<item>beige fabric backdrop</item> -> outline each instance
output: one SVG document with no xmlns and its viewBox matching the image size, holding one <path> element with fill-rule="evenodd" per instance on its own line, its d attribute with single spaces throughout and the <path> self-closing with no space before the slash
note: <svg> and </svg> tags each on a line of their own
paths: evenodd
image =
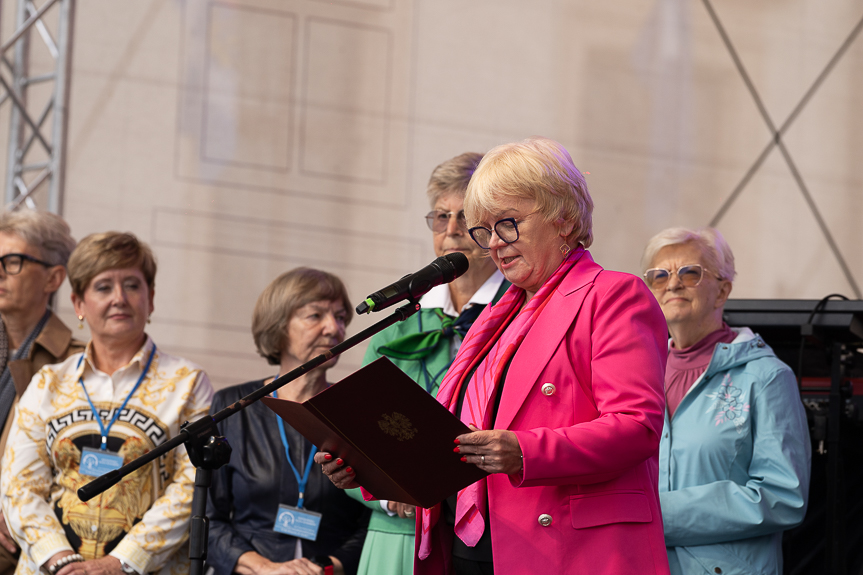
<svg viewBox="0 0 863 575">
<path fill-rule="evenodd" d="M 185 0 L 88 0 L 77 3 L 65 211 L 76 237 L 107 229 L 130 230 L 151 243 L 159 259 L 155 313 L 149 331 L 161 347 L 202 364 L 219 387 L 273 373 L 255 353 L 248 328 L 256 295 L 278 274 L 297 265 L 317 266 L 342 276 L 354 301 L 432 260 L 429 233 L 422 219 L 428 208 L 423 192 L 431 168 L 454 155 L 540 134 L 562 141 L 586 175 L 596 205 L 594 257 L 606 267 L 637 273 L 642 246 L 651 235 L 669 225 L 702 226 L 711 220 L 771 137 L 702 3 L 683 0 L 531 0 Z M 732 296 L 755 298 L 818 298 L 833 292 L 855 295 L 783 159 L 775 150 L 719 223 L 736 253 L 739 274 Z M 863 161 L 863 40 L 858 39 L 786 134 L 788 148 L 856 281 L 863 282 Z M 715 0 L 715 6 L 776 125 L 782 123 L 863 13 L 856 0 L 763 2 Z M 363 349 L 347 353 L 332 374 L 335 380 L 358 368 Z M 65 286 L 58 309 L 66 322 L 75 323 Z M 12 2 L 3 4 L 2 25 L 8 38 Z M 370 324 L 373 317 L 356 318 L 349 333 Z M 3 111 L 0 127 L 7 134 L 7 111 Z"/>
</svg>

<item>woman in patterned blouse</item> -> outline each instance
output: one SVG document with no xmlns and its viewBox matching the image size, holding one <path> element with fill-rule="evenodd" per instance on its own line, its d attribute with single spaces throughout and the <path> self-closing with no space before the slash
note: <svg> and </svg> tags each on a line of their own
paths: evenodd
<svg viewBox="0 0 863 575">
<path fill-rule="evenodd" d="M 135 459 L 176 435 L 182 422 L 195 419 L 207 412 L 212 396 L 210 382 L 199 366 L 162 352 L 144 331 L 153 307 L 156 262 L 148 246 L 129 233 L 109 232 L 87 236 L 79 243 L 68 263 L 73 303 L 80 322 L 87 321 L 92 339 L 83 353 L 76 354 L 59 364 L 46 366 L 37 372 L 18 405 L 3 462 L 0 494 L 9 529 L 23 552 L 16 574 L 34 574 L 41 569 L 53 575 L 97 575 L 158 572 L 163 574 L 188 572 L 187 550 L 181 548 L 187 539 L 195 472 L 184 449 L 175 450 L 134 472 L 102 494 L 84 503 L 77 498 L 76 490 L 96 477 Z"/>
</svg>

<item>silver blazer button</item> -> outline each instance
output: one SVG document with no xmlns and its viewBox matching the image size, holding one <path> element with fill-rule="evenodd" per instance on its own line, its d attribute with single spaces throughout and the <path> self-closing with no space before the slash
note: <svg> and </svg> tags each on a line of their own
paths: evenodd
<svg viewBox="0 0 863 575">
<path fill-rule="evenodd" d="M 555 385 L 551 383 L 546 383 L 542 386 L 541 390 L 544 395 L 549 396 L 553 395 L 555 393 L 556 389 Z"/>
<path fill-rule="evenodd" d="M 549 526 L 553 523 L 553 519 L 551 515 L 547 514 L 541 514 L 538 519 L 539 524 L 544 527 L 548 527 Z"/>
</svg>

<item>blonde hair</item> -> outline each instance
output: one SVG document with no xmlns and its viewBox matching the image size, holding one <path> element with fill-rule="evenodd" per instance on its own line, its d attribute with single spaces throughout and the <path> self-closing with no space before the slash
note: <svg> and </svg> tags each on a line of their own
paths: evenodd
<svg viewBox="0 0 863 575">
<path fill-rule="evenodd" d="M 18 211 L 3 211 L 0 215 L 0 233 L 7 233 L 16 235 L 38 250 L 40 259 L 52 265 L 66 265 L 72 252 L 77 244 L 70 234 L 70 228 L 63 218 L 50 212 L 40 212 L 28 209 L 23 209 Z"/>
<path fill-rule="evenodd" d="M 534 136 L 521 142 L 501 145 L 486 153 L 470 180 L 465 197 L 465 214 L 469 226 L 476 226 L 484 214 L 492 213 L 499 210 L 501 202 L 506 198 L 535 200 L 537 211 L 547 223 L 563 224 L 570 221 L 574 228 L 566 240 L 573 239 L 587 248 L 592 244 L 592 217 L 593 203 L 583 176 L 576 167 L 570 155 L 562 145 L 548 138 Z"/>
<path fill-rule="evenodd" d="M 433 171 L 430 177 L 426 192 L 432 208 L 442 196 L 453 194 L 463 198 L 469 182 L 483 156 L 482 154 L 473 152 L 466 152 L 439 164 Z"/>
<path fill-rule="evenodd" d="M 689 243 L 696 245 L 700 250 L 706 268 L 719 276 L 719 279 L 732 281 L 736 275 L 734 257 L 731 248 L 717 228 L 708 227 L 695 229 L 679 227 L 671 227 L 660 232 L 649 240 L 643 254 L 641 264 L 643 273 L 651 266 L 653 261 L 660 250 L 665 247 Z"/>
<path fill-rule="evenodd" d="M 289 321 L 297 310 L 310 303 L 318 301 L 341 301 L 347 312 L 344 325 L 349 325 L 352 318 L 350 311 L 352 307 L 344 284 L 338 277 L 325 271 L 304 267 L 300 267 L 281 274 L 266 287 L 260 295 L 254 308 L 252 320 L 252 333 L 258 353 L 272 365 L 279 365 L 282 354 L 286 347 L 287 327 Z"/>
<path fill-rule="evenodd" d="M 110 231 L 88 235 L 82 239 L 71 255 L 68 264 L 69 280 L 74 293 L 82 298 L 87 287 L 94 277 L 105 271 L 114 269 L 137 268 L 141 271 L 151 292 L 154 288 L 154 284 L 157 267 L 156 261 L 152 251 L 146 243 L 139 241 L 134 234 Z"/>
</svg>

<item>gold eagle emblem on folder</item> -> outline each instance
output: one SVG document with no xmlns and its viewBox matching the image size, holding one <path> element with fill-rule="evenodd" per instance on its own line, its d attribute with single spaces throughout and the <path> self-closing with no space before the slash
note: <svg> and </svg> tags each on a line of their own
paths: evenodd
<svg viewBox="0 0 863 575">
<path fill-rule="evenodd" d="M 394 437 L 400 441 L 404 441 L 412 439 L 417 434 L 417 429 L 413 427 L 409 419 L 404 415 L 394 411 L 391 415 L 386 414 L 382 414 L 382 419 L 378 421 L 378 425 L 383 432 Z"/>
</svg>

